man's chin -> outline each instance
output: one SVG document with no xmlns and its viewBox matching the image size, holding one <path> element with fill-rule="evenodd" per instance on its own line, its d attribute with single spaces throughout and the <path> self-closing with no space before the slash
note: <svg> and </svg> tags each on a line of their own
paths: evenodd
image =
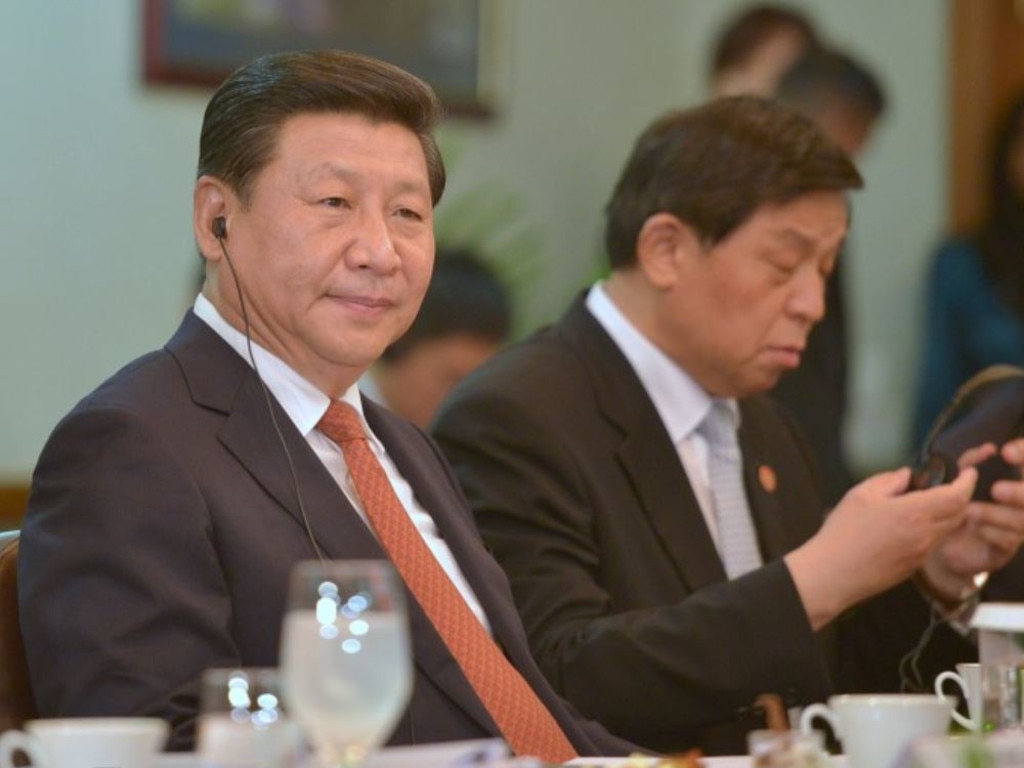
<svg viewBox="0 0 1024 768">
<path fill-rule="evenodd" d="M 778 383 L 787 371 L 783 369 L 776 369 L 764 373 L 757 382 L 752 382 L 745 396 L 757 394 L 762 394 L 771 391 Z"/>
</svg>

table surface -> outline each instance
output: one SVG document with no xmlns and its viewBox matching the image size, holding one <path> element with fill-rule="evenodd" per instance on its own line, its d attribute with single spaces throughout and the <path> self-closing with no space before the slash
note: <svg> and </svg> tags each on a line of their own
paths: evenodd
<svg viewBox="0 0 1024 768">
<path fill-rule="evenodd" d="M 197 757 L 194 753 L 184 753 L 172 754 L 166 753 L 158 756 L 154 768 L 199 768 L 199 763 Z M 720 756 L 701 758 L 705 768 L 751 768 L 751 759 L 747 756 Z M 569 764 L 593 766 L 597 768 L 620 768 L 630 760 L 629 758 L 584 758 Z M 846 765 L 844 757 L 840 756 L 832 758 L 830 762 L 834 768 L 842 768 Z M 499 765 L 515 766 L 516 761 L 510 761 Z"/>
<path fill-rule="evenodd" d="M 700 758 L 704 768 L 751 768 L 751 758 L 745 755 L 740 756 L 713 756 Z M 634 758 L 580 758 L 569 763 L 567 765 L 590 766 L 597 768 L 621 768 L 628 763 L 635 765 L 643 765 Z M 846 766 L 845 756 L 834 756 L 829 759 L 830 768 L 842 768 Z M 652 760 L 651 766 L 656 765 Z"/>
</svg>

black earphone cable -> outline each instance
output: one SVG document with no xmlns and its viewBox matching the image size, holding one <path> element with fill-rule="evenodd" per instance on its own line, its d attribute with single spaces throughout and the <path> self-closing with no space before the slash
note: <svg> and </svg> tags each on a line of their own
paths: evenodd
<svg viewBox="0 0 1024 768">
<path fill-rule="evenodd" d="M 223 217 L 218 217 L 215 221 L 213 230 L 232 274 L 236 289 L 243 321 L 246 344 L 250 363 L 260 385 L 274 429 L 287 461 L 298 506 L 307 535 L 317 557 L 322 564 L 325 560 L 323 553 L 312 531 L 303 499 L 293 459 L 278 421 L 269 390 L 260 373 L 252 347 L 251 330 L 245 301 L 238 274 L 225 244 L 226 232 Z"/>
</svg>

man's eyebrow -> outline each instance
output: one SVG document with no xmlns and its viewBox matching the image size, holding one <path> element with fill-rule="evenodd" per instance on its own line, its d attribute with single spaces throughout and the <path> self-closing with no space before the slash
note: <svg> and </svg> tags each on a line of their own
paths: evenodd
<svg viewBox="0 0 1024 768">
<path fill-rule="evenodd" d="M 769 237 L 773 240 L 783 242 L 787 241 L 793 245 L 803 250 L 806 250 L 812 247 L 814 243 L 814 239 L 793 228 L 785 228 L 771 233 Z"/>
<path fill-rule="evenodd" d="M 356 184 L 360 183 L 368 174 L 335 162 L 325 162 L 303 175 L 308 182 L 316 182 L 326 179 L 336 179 L 346 182 Z M 399 178 L 393 186 L 393 191 L 400 193 L 408 192 L 430 196 L 429 185 L 426 179 L 418 179 L 411 176 Z"/>
<path fill-rule="evenodd" d="M 339 178 L 345 180 L 352 180 L 358 178 L 359 174 L 354 170 L 335 162 L 325 162 L 314 167 L 304 174 L 305 178 L 312 180 L 319 180 L 323 178 Z"/>
</svg>

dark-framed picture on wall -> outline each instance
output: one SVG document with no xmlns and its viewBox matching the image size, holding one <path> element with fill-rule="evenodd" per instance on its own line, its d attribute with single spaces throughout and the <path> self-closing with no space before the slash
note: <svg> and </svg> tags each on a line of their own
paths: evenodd
<svg viewBox="0 0 1024 768">
<path fill-rule="evenodd" d="M 489 116 L 497 110 L 505 77 L 508 0 L 144 0 L 144 75 L 146 83 L 215 87 L 234 69 L 258 55 L 280 51 L 338 48 L 370 54 L 402 67 L 431 83 L 451 114 Z"/>
</svg>

